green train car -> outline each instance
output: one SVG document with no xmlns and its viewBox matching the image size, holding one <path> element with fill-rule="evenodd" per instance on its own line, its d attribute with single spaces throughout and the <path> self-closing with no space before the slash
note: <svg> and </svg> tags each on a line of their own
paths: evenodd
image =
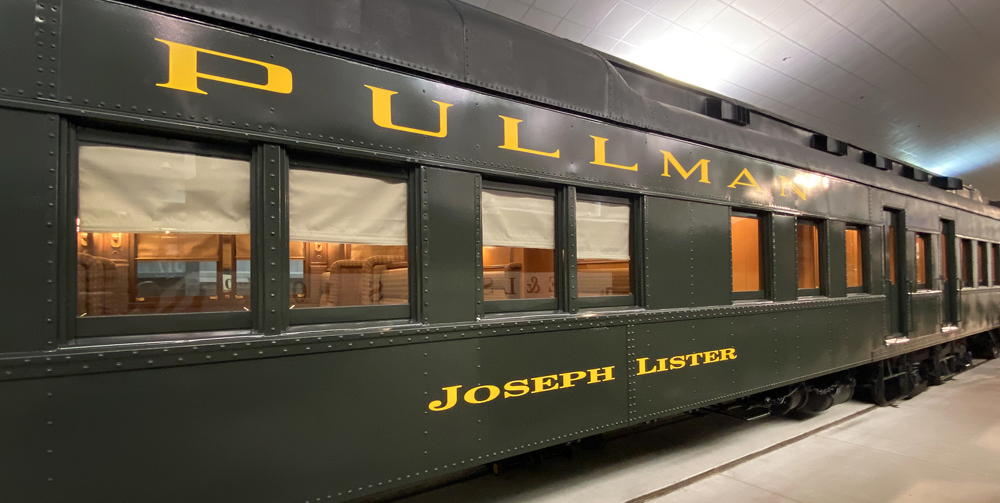
<svg viewBox="0 0 1000 503">
<path fill-rule="evenodd" d="M 0 354 L 0 500 L 13 502 L 346 501 L 601 433 L 722 403 L 779 413 L 798 408 L 816 412 L 847 398 L 856 387 L 879 404 L 912 394 L 967 365 L 971 350 L 994 356 L 1000 315 L 1000 210 L 969 197 L 960 180 L 932 175 L 706 92 L 653 76 L 633 66 L 455 1 L 223 1 L 6 0 L 0 4 L 0 197 L 4 230 Z"/>
</svg>

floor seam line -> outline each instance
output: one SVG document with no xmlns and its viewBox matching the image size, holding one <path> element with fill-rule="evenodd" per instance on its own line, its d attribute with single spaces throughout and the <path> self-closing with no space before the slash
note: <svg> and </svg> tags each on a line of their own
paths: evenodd
<svg viewBox="0 0 1000 503">
<path fill-rule="evenodd" d="M 776 451 L 834 427 L 838 426 L 879 408 L 878 406 L 873 405 L 834 421 L 775 444 L 743 456 L 713 468 L 645 494 L 627 500 L 622 503 L 645 503 L 652 499 L 671 493 L 705 479 L 733 468 L 749 461 L 770 453 Z"/>
</svg>

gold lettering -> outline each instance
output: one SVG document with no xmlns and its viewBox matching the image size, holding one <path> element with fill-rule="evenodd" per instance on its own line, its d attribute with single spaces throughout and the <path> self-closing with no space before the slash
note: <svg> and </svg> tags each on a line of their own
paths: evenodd
<svg viewBox="0 0 1000 503">
<path fill-rule="evenodd" d="M 670 370 L 679 369 L 685 367 L 686 363 L 683 356 L 675 356 L 670 358 Z"/>
<path fill-rule="evenodd" d="M 590 135 L 594 140 L 594 161 L 590 164 L 604 166 L 633 171 L 638 171 L 638 164 L 631 166 L 627 166 L 608 163 L 606 160 L 606 143 L 609 139 Z"/>
<path fill-rule="evenodd" d="M 643 375 L 660 371 L 660 369 L 658 365 L 652 368 L 647 370 L 646 363 L 650 358 L 638 358 L 637 361 L 639 365 L 639 370 L 637 375 Z"/>
<path fill-rule="evenodd" d="M 737 357 L 735 348 L 728 348 L 720 350 L 721 354 L 721 360 L 727 360 L 736 359 Z"/>
<path fill-rule="evenodd" d="M 659 369 L 658 371 L 664 371 L 668 370 L 669 366 L 667 362 L 668 362 L 668 358 L 661 358 L 657 360 Z"/>
<path fill-rule="evenodd" d="M 588 373 L 579 371 L 574 371 L 560 374 L 562 381 L 561 388 L 566 388 L 575 386 L 572 382 L 584 379 Z"/>
<path fill-rule="evenodd" d="M 373 120 L 375 124 L 381 127 L 439 138 L 443 138 L 447 136 L 447 109 L 454 105 L 434 100 L 431 101 L 439 105 L 439 131 L 435 132 L 395 125 L 392 123 L 391 100 L 393 95 L 398 94 L 397 92 L 367 85 L 364 85 L 372 91 L 373 101 Z"/>
<path fill-rule="evenodd" d="M 702 355 L 704 353 L 693 353 L 695 354 L 691 354 L 685 355 L 685 358 L 689 360 L 689 366 L 697 366 L 699 365 L 698 361 L 698 357 Z"/>
<path fill-rule="evenodd" d="M 745 167 L 731 185 L 728 185 L 729 188 L 735 188 L 736 185 L 750 186 L 756 188 L 757 190 L 761 190 L 754 178 Z M 745 175 L 749 182 L 741 182 Z"/>
<path fill-rule="evenodd" d="M 588 370 L 590 377 L 588 384 L 591 384 L 606 381 L 614 380 L 613 375 L 612 376 L 614 367 L 612 365 L 611 367 L 597 368 Z M 598 377 L 604 377 L 602 379 Z"/>
<path fill-rule="evenodd" d="M 509 381 L 504 387 L 504 398 L 515 397 L 521 396 L 527 394 L 530 390 L 527 384 L 527 379 L 520 379 L 522 380 Z"/>
<path fill-rule="evenodd" d="M 701 159 L 689 170 L 685 170 L 671 153 L 667 151 L 661 151 L 664 155 L 664 171 L 662 176 L 666 177 L 670 177 L 669 170 L 671 165 L 678 171 L 685 180 L 698 169 L 701 169 L 700 183 L 710 184 L 708 177 L 708 164 L 710 161 L 706 159 Z"/>
<path fill-rule="evenodd" d="M 198 79 L 212 80 L 225 83 L 284 94 L 292 93 L 292 73 L 285 67 L 241 57 L 156 38 L 155 40 L 165 44 L 169 47 L 168 66 L 168 81 L 164 83 L 158 83 L 157 86 L 175 89 L 200 94 L 208 94 L 198 87 Z M 267 71 L 267 84 L 258 84 L 199 72 L 197 62 L 199 53 L 211 55 L 261 66 Z"/>
<path fill-rule="evenodd" d="M 465 401 L 471 404 L 478 404 L 488 402 L 498 397 L 500 393 L 500 389 L 498 387 L 491 385 L 481 385 L 467 391 L 464 396 Z M 488 393 L 487 397 L 481 401 L 476 398 L 476 392 L 482 389 L 486 389 Z"/>
<path fill-rule="evenodd" d="M 531 393 L 538 393 L 558 389 L 560 388 L 557 375 L 550 375 L 546 376 L 536 377 L 531 379 L 534 383 L 534 389 Z"/>
<path fill-rule="evenodd" d="M 794 193 L 799 196 L 802 200 L 806 200 L 806 195 L 795 183 L 784 176 L 779 176 L 781 185 L 781 189 L 780 196 L 786 196 L 785 191 L 786 186 L 789 186 Z"/>
<path fill-rule="evenodd" d="M 705 355 L 704 363 L 711 363 L 715 362 L 720 361 L 719 353 L 718 349 L 713 351 L 709 351 L 701 354 Z"/>
<path fill-rule="evenodd" d="M 429 409 L 433 411 L 441 411 L 449 409 L 455 406 L 457 401 L 458 390 L 463 386 L 460 385 L 454 386 L 442 388 L 442 390 L 446 392 L 446 401 L 436 400 L 432 401 L 429 405 Z"/>
<path fill-rule="evenodd" d="M 498 148 L 555 158 L 560 158 L 560 149 L 553 152 L 545 152 L 523 148 L 519 147 L 519 136 L 518 132 L 519 124 L 524 121 L 512 118 L 500 115 L 499 117 L 504 121 L 504 144 Z"/>
</svg>

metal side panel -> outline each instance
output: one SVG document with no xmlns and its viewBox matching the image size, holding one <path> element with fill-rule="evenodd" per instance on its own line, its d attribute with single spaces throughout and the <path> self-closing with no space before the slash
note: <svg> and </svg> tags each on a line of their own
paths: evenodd
<svg viewBox="0 0 1000 503">
<path fill-rule="evenodd" d="M 633 328 L 632 343 L 636 360 L 632 373 L 634 402 L 629 420 L 637 422 L 730 399 L 824 374 L 836 369 L 863 363 L 870 359 L 873 343 L 881 334 L 881 297 L 873 297 L 871 301 L 843 306 L 718 318 L 642 324 Z"/>
<path fill-rule="evenodd" d="M 847 286 L 846 267 L 846 252 L 845 223 L 841 221 L 827 221 L 826 230 L 827 244 L 826 248 L 827 252 L 826 266 L 827 272 L 827 294 L 831 297 L 846 297 Z"/>
<path fill-rule="evenodd" d="M 625 326 L 438 342 L 227 363 L 7 382 L 0 385 L 0 476 L 5 501 L 73 501 L 77 503 L 273 502 L 286 501 L 342 501 L 622 426 L 627 416 Z M 456 387 L 452 407 L 446 389 Z"/>
<path fill-rule="evenodd" d="M 423 215 L 421 220 L 422 234 L 426 239 L 422 244 L 423 304 L 423 322 L 428 323 L 475 322 L 477 314 L 477 303 L 481 297 L 476 278 L 479 230 L 476 197 L 477 174 L 433 168 L 422 168 L 424 178 L 421 182 L 424 194 L 420 209 Z"/>
<path fill-rule="evenodd" d="M 0 97 L 35 98 L 39 92 L 48 92 L 50 80 L 50 65 L 54 65 L 58 47 L 58 22 L 61 14 L 58 10 L 59 2 L 36 2 L 29 0 L 6 0 L 0 3 L 0 52 Z"/>
<path fill-rule="evenodd" d="M 795 300 L 797 296 L 798 283 L 797 274 L 797 251 L 796 218 L 789 215 L 773 214 L 772 219 L 772 245 L 773 263 L 771 269 L 773 276 L 773 295 L 775 301 Z M 763 249 L 762 254 L 767 252 Z"/>
<path fill-rule="evenodd" d="M 654 309 L 722 305 L 729 305 L 732 282 L 730 262 L 729 208 L 722 206 L 654 197 L 648 197 L 647 201 L 646 226 L 647 237 L 645 269 L 648 306 Z"/>
<path fill-rule="evenodd" d="M 0 109 L 0 202 L 0 226 L 4 231 L 5 243 L 0 249 L 0 260 L 7 266 L 0 268 L 0 316 L 4 321 L 4 329 L 0 337 L 0 353 L 54 348 L 57 341 L 56 307 L 58 303 L 56 287 L 58 182 L 59 134 L 60 129 L 58 116 Z M 75 274 L 75 269 L 63 275 Z"/>
</svg>

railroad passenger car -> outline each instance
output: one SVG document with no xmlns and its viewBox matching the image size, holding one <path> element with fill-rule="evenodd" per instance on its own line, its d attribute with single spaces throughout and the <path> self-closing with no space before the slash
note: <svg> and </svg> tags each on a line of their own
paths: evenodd
<svg viewBox="0 0 1000 503">
<path fill-rule="evenodd" d="M 846 398 L 856 386 L 879 403 L 907 396 L 963 367 L 971 349 L 993 356 L 1000 312 L 1000 210 L 981 202 L 955 178 L 937 177 L 774 116 L 677 83 L 456 1 L 195 1 L 9 0 L 0 3 L 0 133 L 3 218 L 0 360 L 0 481 L 4 501 L 149 502 L 202 501 L 343 501 L 391 490 L 451 472 L 704 407 L 726 403 L 778 413 L 797 408 L 817 411 Z"/>
</svg>

